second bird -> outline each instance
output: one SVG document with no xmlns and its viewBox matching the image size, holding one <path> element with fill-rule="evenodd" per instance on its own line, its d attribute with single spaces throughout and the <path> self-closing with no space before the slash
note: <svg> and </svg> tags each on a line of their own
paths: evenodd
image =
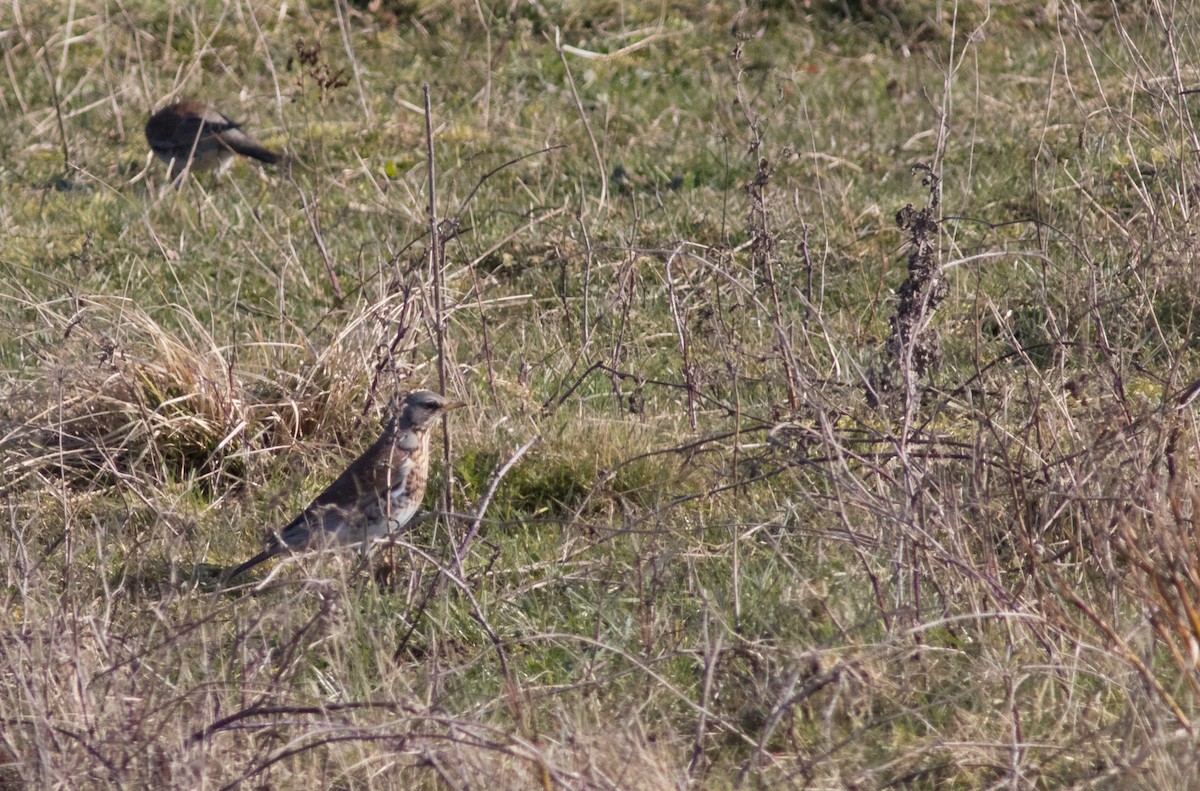
<svg viewBox="0 0 1200 791">
<path fill-rule="evenodd" d="M 216 168 L 219 174 L 224 171 L 235 153 L 273 165 L 281 159 L 281 155 L 258 144 L 242 131 L 239 124 L 231 120 L 212 107 L 196 100 L 185 99 L 162 109 L 152 115 L 145 125 L 145 135 L 154 154 L 169 165 L 171 178 L 177 178 L 187 167 L 194 171 L 202 171 Z"/>
<path fill-rule="evenodd" d="M 357 459 L 295 519 L 271 538 L 262 552 L 229 572 L 224 579 L 229 581 L 270 558 L 293 550 L 360 543 L 398 532 L 416 513 L 422 502 L 427 480 L 430 454 L 430 430 L 437 419 L 446 412 L 466 405 L 427 390 L 418 390 L 407 395 L 388 421 L 380 438 Z"/>
</svg>

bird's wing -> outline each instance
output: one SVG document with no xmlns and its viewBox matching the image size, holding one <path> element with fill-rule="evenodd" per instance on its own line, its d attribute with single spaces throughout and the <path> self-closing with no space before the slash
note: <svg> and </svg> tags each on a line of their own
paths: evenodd
<svg viewBox="0 0 1200 791">
<path fill-rule="evenodd" d="M 279 532 L 279 538 L 284 548 L 299 549 L 321 541 L 324 537 L 345 531 L 347 523 L 347 510 L 332 503 L 319 503 L 315 501 Z"/>
<path fill-rule="evenodd" d="M 380 459 L 381 446 L 388 439 L 383 437 L 349 465 L 343 473 L 311 502 L 302 513 L 280 532 L 283 545 L 290 548 L 307 546 L 316 540 L 337 535 L 344 537 L 363 529 L 364 522 L 378 519 L 384 508 L 388 491 L 405 482 L 414 464 L 408 453 L 392 453 L 390 464 Z"/>
<path fill-rule="evenodd" d="M 212 135 L 226 133 L 237 129 L 237 125 L 220 115 L 210 111 L 200 115 L 186 115 L 178 119 L 171 134 L 161 139 L 163 144 L 170 145 L 190 145 L 198 138 L 202 139 Z"/>
<path fill-rule="evenodd" d="M 415 466 L 413 460 L 405 453 L 394 465 L 379 464 L 373 471 L 373 479 L 368 482 L 364 481 L 358 494 L 355 504 L 355 513 L 363 514 L 368 521 L 379 519 L 385 515 L 392 517 L 389 501 L 394 498 L 398 489 L 408 490 L 408 477 Z"/>
<path fill-rule="evenodd" d="M 212 132 L 224 132 L 231 129 L 236 129 L 240 127 L 240 124 L 231 120 L 219 112 L 210 107 L 206 107 L 202 113 L 187 116 L 187 119 L 197 124 L 202 124 L 208 130 Z"/>
</svg>

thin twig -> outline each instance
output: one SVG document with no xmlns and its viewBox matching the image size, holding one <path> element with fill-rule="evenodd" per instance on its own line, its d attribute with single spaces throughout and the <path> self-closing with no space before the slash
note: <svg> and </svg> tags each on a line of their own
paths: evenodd
<svg viewBox="0 0 1200 791">
<path fill-rule="evenodd" d="M 456 551 L 456 561 L 459 568 L 459 574 L 463 576 L 462 559 L 469 545 L 473 541 L 477 534 L 488 507 L 500 483 L 510 470 L 525 454 L 531 447 L 541 440 L 540 435 L 536 435 L 517 449 L 503 465 L 495 471 L 480 502 L 471 525 Z"/>
<path fill-rule="evenodd" d="M 696 404 L 696 392 L 694 372 L 689 350 L 690 346 L 688 335 L 678 303 L 678 297 L 674 284 L 674 277 L 672 271 L 672 264 L 680 252 L 678 248 L 667 260 L 665 266 L 665 277 L 668 293 L 670 311 L 675 328 L 681 356 L 683 374 L 687 390 L 688 416 L 690 428 L 694 431 L 697 427 Z"/>
<path fill-rule="evenodd" d="M 520 156 L 505 162 L 489 171 L 482 176 L 461 203 L 458 211 L 455 216 L 460 217 L 476 193 L 489 178 L 501 171 L 526 159 L 553 151 L 567 148 L 566 145 L 561 144 L 543 148 Z"/>
<path fill-rule="evenodd" d="M 575 83 L 565 54 L 567 50 L 565 45 L 561 42 L 561 30 L 556 27 L 554 33 L 554 43 L 561 60 L 568 83 L 582 122 L 591 144 L 596 161 L 601 184 L 600 205 L 603 209 L 607 205 L 608 185 L 608 177 L 601 152 L 588 120 L 587 115 Z"/>
<path fill-rule="evenodd" d="M 338 25 L 344 50 L 349 61 L 357 90 L 360 104 L 364 117 L 368 124 L 372 124 L 374 121 L 369 102 L 367 101 L 361 75 L 362 69 L 354 53 L 349 26 L 349 8 L 346 0 L 335 0 L 334 6 L 338 21 Z"/>
<path fill-rule="evenodd" d="M 585 252 L 582 307 L 583 312 L 582 327 L 583 340 L 582 351 L 585 355 L 590 348 L 591 340 L 590 293 L 591 278 L 594 255 L 591 239 L 585 222 L 583 218 L 583 209 L 582 204 L 576 215 L 576 219 L 579 224 L 585 245 Z"/>
<path fill-rule="evenodd" d="M 705 608 L 702 624 L 702 628 L 705 639 L 704 667 L 702 677 L 700 697 L 691 757 L 689 761 L 687 772 L 689 777 L 694 777 L 704 753 L 704 739 L 707 729 L 707 718 L 714 675 L 722 652 L 723 635 L 719 633 L 712 639 L 708 640 L 709 620 L 709 608 Z"/>
<path fill-rule="evenodd" d="M 466 535 L 455 551 L 455 567 L 457 571 L 457 577 L 432 558 L 427 558 L 434 564 L 436 571 L 432 580 L 414 610 L 414 615 L 408 629 L 398 642 L 392 660 L 397 662 L 422 618 L 430 601 L 440 585 L 443 575 L 449 577 L 469 595 L 465 580 L 466 575 L 462 565 L 462 559 L 470 543 L 474 540 L 483 521 L 487 509 L 501 480 L 532 446 L 541 440 L 539 434 L 516 450 L 506 462 L 494 472 L 484 496 L 480 501 Z M 485 628 L 490 628 L 482 622 L 481 610 L 476 617 Z M 446 518 L 453 518 L 457 515 L 447 511 Z"/>
<path fill-rule="evenodd" d="M 412 325 L 410 314 L 412 308 L 411 293 L 411 286 L 406 285 L 401 288 L 403 299 L 399 314 L 396 320 L 396 328 L 392 339 L 389 345 L 383 348 L 378 357 L 367 392 L 367 397 L 362 411 L 357 419 L 354 427 L 356 431 L 360 426 L 363 419 L 374 402 L 380 380 L 384 372 L 391 364 L 394 359 L 402 341 L 407 337 Z"/>
<path fill-rule="evenodd" d="M 447 386 L 447 366 L 445 350 L 445 325 L 443 245 L 436 210 L 436 182 L 430 87 L 426 82 L 422 87 L 424 100 L 429 200 L 428 207 L 430 242 L 429 252 L 434 294 L 434 317 L 437 354 L 439 391 L 444 394 Z M 452 448 L 447 416 L 442 414 L 443 440 L 443 467 L 445 484 L 443 488 L 443 508 L 446 513 L 453 513 L 452 458 Z"/>
<path fill-rule="evenodd" d="M 304 211 L 328 276 L 335 296 L 339 301 L 344 300 L 345 296 L 340 286 L 331 256 L 324 242 L 317 217 L 315 202 L 310 202 L 307 196 L 303 190 L 298 190 L 302 200 Z"/>
</svg>

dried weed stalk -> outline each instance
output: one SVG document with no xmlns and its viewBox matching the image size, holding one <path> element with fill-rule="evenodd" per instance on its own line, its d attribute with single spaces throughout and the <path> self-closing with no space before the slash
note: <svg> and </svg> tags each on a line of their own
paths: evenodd
<svg viewBox="0 0 1200 791">
<path fill-rule="evenodd" d="M 938 245 L 939 224 L 937 217 L 940 189 L 939 178 L 928 165 L 913 165 L 913 171 L 923 173 L 923 183 L 929 190 L 929 204 L 918 211 L 909 203 L 896 214 L 896 224 L 905 233 L 910 250 L 907 259 L 908 276 L 899 289 L 896 312 L 890 320 L 891 331 L 884 348 L 885 359 L 872 383 L 872 398 L 899 389 L 906 395 L 906 403 L 914 403 L 919 382 L 938 366 L 940 358 L 939 337 L 928 328 L 938 305 L 948 296 L 948 285 L 938 259 Z"/>
</svg>

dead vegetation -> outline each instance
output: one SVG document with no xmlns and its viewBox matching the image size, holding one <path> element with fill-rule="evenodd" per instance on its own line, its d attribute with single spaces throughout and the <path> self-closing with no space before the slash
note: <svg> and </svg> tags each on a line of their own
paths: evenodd
<svg viewBox="0 0 1200 791">
<path fill-rule="evenodd" d="M 0 263 L 0 505 L 0 787 L 327 788 L 1192 788 L 1200 642 L 1194 257 L 1194 12 L 1157 3 L 1139 9 L 1075 2 L 1044 7 L 927 3 L 770 4 L 734 14 L 682 3 L 661 10 L 354 4 L 330 12 L 205 5 L 13 18 L 4 41 L 12 122 L 0 143 L 8 237 Z M 210 581 L 328 482 L 362 447 L 388 394 L 438 381 L 471 403 L 426 505 L 435 512 L 388 549 L 289 558 L 265 585 L 221 592 Z M 166 188 L 137 137 L 142 109 L 175 88 L 241 97 L 241 112 L 294 156 L 294 169 Z M 424 215 L 430 172 L 411 148 L 421 129 L 420 85 L 433 75 L 436 217 Z"/>
</svg>

